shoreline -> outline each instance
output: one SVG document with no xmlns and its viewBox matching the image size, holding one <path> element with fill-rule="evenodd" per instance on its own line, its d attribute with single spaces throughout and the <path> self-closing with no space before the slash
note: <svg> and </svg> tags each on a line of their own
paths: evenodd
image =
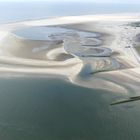
<svg viewBox="0 0 140 140">
<path fill-rule="evenodd" d="M 75 84 L 89 88 L 98 89 L 105 89 L 114 92 L 118 89 L 118 93 L 128 93 L 128 89 L 134 90 L 137 95 L 137 89 L 140 83 L 136 78 L 136 74 L 139 78 L 140 76 L 139 69 L 137 69 L 140 65 L 139 63 L 140 59 L 133 46 L 133 39 L 135 35 L 139 32 L 140 34 L 140 28 L 129 27 L 126 23 L 134 22 L 139 21 L 140 14 L 134 15 L 127 15 L 111 14 L 109 15 L 98 15 L 76 16 L 63 17 L 44 19 L 40 20 L 19 22 L 8 24 L 1 26 L 1 37 L 0 44 L 1 48 L 0 53 L 1 53 L 0 60 L 3 66 L 0 68 L 0 71 L 27 73 L 62 75 L 68 77 L 71 82 Z M 26 38 L 17 35 L 13 36 L 8 33 L 23 29 L 25 36 L 31 34 L 40 33 L 40 39 L 44 35 L 48 36 L 51 40 L 45 40 Z M 52 26 L 54 28 L 54 32 L 50 31 Z M 100 36 L 96 36 L 96 32 L 100 34 Z M 131 73 L 126 76 L 125 72 Z M 34 27 L 33 30 L 30 30 L 31 27 Z M 25 29 L 29 30 L 29 34 Z M 4 36 L 2 40 L 2 32 Z M 44 30 L 47 26 L 43 33 L 42 26 Z M 132 46 L 128 49 L 127 46 Z M 110 36 L 104 35 L 102 34 L 107 34 Z M 130 71 L 134 69 L 133 73 Z M 57 39 L 60 42 L 56 42 Z M 50 28 L 50 30 L 46 28 Z M 91 32 L 85 31 L 87 30 Z"/>
</svg>

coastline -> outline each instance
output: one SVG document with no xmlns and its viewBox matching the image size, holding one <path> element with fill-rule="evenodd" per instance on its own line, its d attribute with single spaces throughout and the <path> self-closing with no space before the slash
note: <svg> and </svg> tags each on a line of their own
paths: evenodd
<svg viewBox="0 0 140 140">
<path fill-rule="evenodd" d="M 4 39 L 1 38 L 0 44 L 1 48 L 1 52 L 0 61 L 3 65 L 0 69 L 1 72 L 9 72 L 20 73 L 26 73 L 58 75 L 62 75 L 68 77 L 71 82 L 78 85 L 90 88 L 97 89 L 103 89 L 114 92 L 117 91 L 120 93 L 127 94 L 129 90 L 133 90 L 135 94 L 138 94 L 140 80 L 137 78 L 140 77 L 139 68 L 140 65 L 139 62 L 140 59 L 135 50 L 133 46 L 133 39 L 137 33 L 140 33 L 140 28 L 136 28 L 128 26 L 127 23 L 139 21 L 140 14 L 128 15 L 111 14 L 109 15 L 98 15 L 76 16 L 63 17 L 44 19 L 40 20 L 19 22 L 10 24 L 3 25 L 1 28 L 4 36 L 3 35 Z M 23 38 L 23 36 L 17 36 L 17 34 L 13 37 L 9 32 L 15 33 L 17 30 L 21 30 L 33 28 L 31 31 L 35 32 L 40 31 L 40 38 L 42 29 L 39 27 L 47 27 L 51 29 L 52 26 L 57 31 L 53 33 L 50 31 L 43 33 L 47 36 L 52 34 L 54 39 L 47 40 L 49 39 L 40 40 L 28 38 Z M 100 34 L 100 36 L 96 36 L 96 33 Z M 36 42 L 38 46 L 38 50 L 37 47 L 34 42 Z M 25 35 L 29 34 L 25 31 Z M 24 47 L 28 46 L 30 49 Z M 46 48 L 50 46 L 53 48 Z M 44 45 L 48 46 L 43 48 Z M 10 45 L 6 43 L 8 41 Z M 33 52 L 34 49 L 37 52 Z M 21 49 L 18 48 L 21 46 Z M 34 34 L 30 32 L 28 33 Z M 102 43 L 98 42 L 102 41 Z M 23 56 L 19 56 L 22 54 Z M 88 44 L 86 43 L 91 42 Z M 59 39 L 60 43 L 58 41 Z"/>
</svg>

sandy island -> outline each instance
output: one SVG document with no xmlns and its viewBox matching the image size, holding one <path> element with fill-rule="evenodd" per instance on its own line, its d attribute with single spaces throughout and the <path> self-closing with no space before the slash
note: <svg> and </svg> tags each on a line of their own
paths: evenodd
<svg viewBox="0 0 140 140">
<path fill-rule="evenodd" d="M 36 76 L 43 75 L 63 76 L 73 83 L 82 86 L 89 88 L 98 89 L 104 89 L 109 91 L 116 92 L 124 94 L 129 94 L 129 92 L 133 92 L 135 94 L 139 94 L 140 86 L 140 58 L 133 46 L 136 37 L 140 32 L 140 27 L 131 26 L 131 23 L 136 22 L 140 22 L 140 14 L 129 14 L 119 15 L 92 15 L 82 16 L 60 17 L 56 18 L 44 19 L 34 21 L 30 21 L 18 22 L 9 24 L 1 25 L 0 32 L 0 62 L 1 66 L 0 68 L 1 76 L 6 75 L 9 77 L 12 76 L 18 76 L 24 74 L 24 76 L 31 74 L 35 74 Z"/>
</svg>

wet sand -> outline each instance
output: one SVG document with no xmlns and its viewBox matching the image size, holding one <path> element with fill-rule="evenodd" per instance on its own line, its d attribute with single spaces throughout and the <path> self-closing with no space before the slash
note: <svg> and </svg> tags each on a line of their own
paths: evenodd
<svg viewBox="0 0 140 140">
<path fill-rule="evenodd" d="M 140 134 L 140 112 L 140 101 L 128 103 L 128 99 L 133 100 L 138 99 L 134 96 L 140 96 L 140 67 L 139 56 L 134 47 L 138 42 L 135 38 L 140 32 L 140 27 L 129 26 L 131 22 L 136 22 L 140 20 L 139 15 L 130 15 L 98 15 L 94 16 L 62 17 L 33 21 L 28 21 L 1 25 L 0 30 L 0 133 L 0 139 L 9 140 L 47 140 L 117 140 L 139 140 Z M 119 104 L 123 102 L 124 104 Z"/>
<path fill-rule="evenodd" d="M 127 94 L 131 89 L 135 94 L 139 94 L 138 91 L 140 83 L 139 78 L 140 77 L 139 72 L 139 57 L 133 46 L 133 38 L 140 32 L 140 28 L 132 27 L 127 23 L 139 21 L 139 15 L 97 15 L 95 16 L 88 16 L 68 17 L 64 17 L 34 21 L 27 21 L 23 22 L 4 25 L 1 32 L 0 49 L 1 56 L 0 57 L 1 68 L 0 69 L 1 72 L 16 73 L 34 74 L 43 75 L 61 75 L 68 78 L 72 83 L 85 87 L 96 89 L 102 89 L 114 92 L 122 93 Z M 125 73 L 129 73 L 127 77 Z M 2 34 L 4 35 L 2 38 Z"/>
</svg>

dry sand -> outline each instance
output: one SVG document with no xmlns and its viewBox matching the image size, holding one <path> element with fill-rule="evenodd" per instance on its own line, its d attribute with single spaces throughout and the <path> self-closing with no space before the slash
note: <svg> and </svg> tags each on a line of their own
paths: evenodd
<svg viewBox="0 0 140 140">
<path fill-rule="evenodd" d="M 132 14 L 118 15 L 93 15 L 81 16 L 61 17 L 48 19 L 44 19 L 36 21 L 28 21 L 3 25 L 1 26 L 0 47 L 0 65 L 1 63 L 0 72 L 3 73 L 10 73 L 10 77 L 11 76 L 16 73 L 17 75 L 21 73 L 27 74 L 46 75 L 61 75 L 68 78 L 72 83 L 82 86 L 90 88 L 100 89 L 104 89 L 109 91 L 127 94 L 131 91 L 135 94 L 139 94 L 140 86 L 140 60 L 139 56 L 133 47 L 134 41 L 135 36 L 140 33 L 140 27 L 132 27 L 127 23 L 134 22 L 140 22 L 139 14 Z"/>
</svg>

